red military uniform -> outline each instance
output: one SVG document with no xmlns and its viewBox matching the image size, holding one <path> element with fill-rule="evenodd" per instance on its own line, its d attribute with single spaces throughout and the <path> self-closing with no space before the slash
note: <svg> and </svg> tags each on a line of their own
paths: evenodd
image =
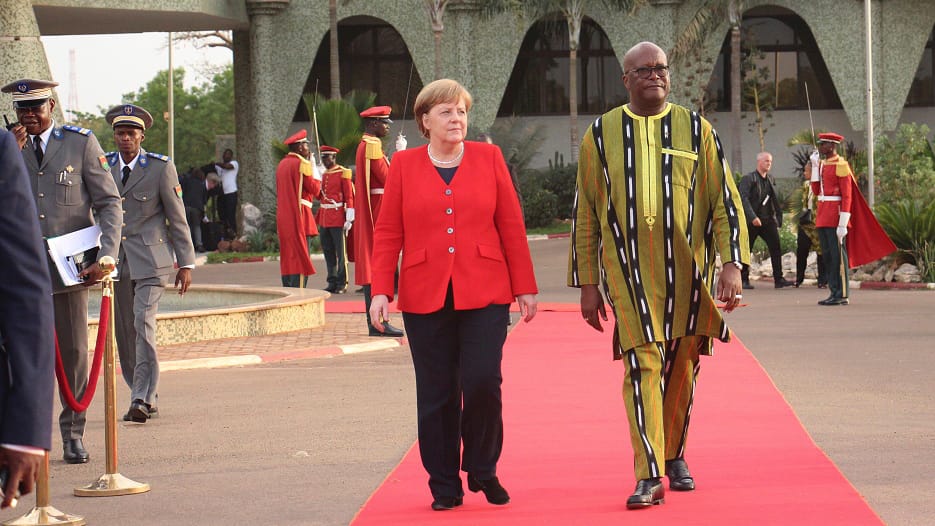
<svg viewBox="0 0 935 526">
<path fill-rule="evenodd" d="M 321 184 L 321 190 L 318 197 L 321 203 L 316 220 L 320 227 L 343 227 L 345 220 L 345 209 L 354 209 L 354 187 L 351 170 L 340 165 L 336 165 L 324 172 Z"/>
<path fill-rule="evenodd" d="M 317 235 L 318 231 L 309 208 L 302 204 L 303 200 L 310 203 L 320 192 L 320 182 L 314 179 L 311 163 L 296 153 L 291 152 L 279 162 L 276 172 L 277 198 L 277 231 L 280 242 L 280 266 L 282 275 L 313 275 L 315 271 L 308 252 L 307 235 Z"/>
<path fill-rule="evenodd" d="M 367 285 L 371 283 L 371 260 L 373 244 L 373 229 L 379 214 L 385 183 L 389 173 L 389 164 L 383 152 L 382 141 L 377 137 L 365 133 L 358 147 L 356 157 L 357 174 L 355 185 L 358 203 L 354 226 L 355 256 L 355 282 L 359 285 Z"/>
<path fill-rule="evenodd" d="M 839 212 L 851 212 L 853 196 L 852 173 L 847 161 L 835 153 L 820 163 L 820 181 L 811 183 L 813 192 L 818 198 L 816 227 L 825 227 L 836 228 L 839 223 Z"/>
</svg>

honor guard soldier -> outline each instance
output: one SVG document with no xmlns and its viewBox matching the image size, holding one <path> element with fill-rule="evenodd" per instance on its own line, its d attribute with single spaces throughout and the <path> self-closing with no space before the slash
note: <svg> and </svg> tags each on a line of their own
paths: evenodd
<svg viewBox="0 0 935 526">
<path fill-rule="evenodd" d="M 376 106 L 359 113 L 364 120 L 364 132 L 356 154 L 356 165 L 357 175 L 355 183 L 359 214 L 355 222 L 354 234 L 355 250 L 355 283 L 363 286 L 369 336 L 403 337 L 403 331 L 379 320 L 375 322 L 384 324 L 384 330 L 380 331 L 374 327 L 374 322 L 369 316 L 371 301 L 371 263 L 374 226 L 378 217 L 386 180 L 389 173 L 389 163 L 384 154 L 381 138 L 386 136 L 389 131 L 391 108 L 387 106 Z"/>
<path fill-rule="evenodd" d="M 810 155 L 811 174 L 810 179 L 811 187 L 818 200 L 815 224 L 818 234 L 830 296 L 817 304 L 827 306 L 849 305 L 849 269 L 879 259 L 897 249 L 882 229 L 860 193 L 855 177 L 846 159 L 838 155 L 837 146 L 845 139 L 840 134 L 830 133 L 819 133 L 818 149 Z M 851 226 L 855 232 L 849 235 Z"/>
<path fill-rule="evenodd" d="M 11 93 L 18 124 L 11 129 L 20 145 L 35 199 L 41 231 L 44 238 L 59 236 L 98 224 L 101 230 L 98 259 L 104 256 L 116 258 L 121 230 L 120 198 L 113 178 L 108 175 L 108 163 L 97 139 L 90 130 L 70 125 L 57 125 L 52 116 L 56 104 L 51 91 L 58 83 L 42 80 L 22 79 L 0 88 L 3 93 Z M 66 377 L 76 400 L 83 396 L 88 380 L 88 333 L 88 287 L 101 279 L 104 273 L 95 262 L 78 275 L 84 284 L 66 286 L 57 272 L 51 272 L 53 293 L 55 331 Z M 63 457 L 66 463 L 85 463 L 90 458 L 82 443 L 86 414 L 72 410 L 61 395 L 63 409 L 58 420 L 63 441 Z M 50 261 L 50 270 L 56 268 Z"/>
<path fill-rule="evenodd" d="M 118 151 L 107 154 L 113 182 L 118 186 L 122 200 L 124 215 L 123 235 L 118 258 L 118 280 L 115 286 L 116 337 L 123 376 L 131 391 L 131 404 L 123 420 L 143 423 L 158 414 L 157 397 L 159 366 L 156 350 L 156 312 L 170 275 L 176 271 L 174 283 L 182 296 L 191 284 L 191 270 L 195 265 L 194 249 L 190 235 L 176 167 L 168 156 L 145 151 L 141 146 L 146 130 L 153 125 L 152 116 L 143 108 L 130 104 L 112 107 L 104 118 L 112 126 Z"/>
<path fill-rule="evenodd" d="M 322 249 L 327 267 L 327 286 L 325 290 L 334 294 L 346 293 L 347 283 L 346 246 L 345 235 L 350 229 L 355 219 L 354 196 L 354 189 L 351 170 L 336 163 L 336 156 L 341 150 L 324 144 L 320 149 L 321 160 L 326 169 L 322 177 L 319 209 L 317 219 Z"/>
<path fill-rule="evenodd" d="M 316 180 L 314 167 L 310 161 L 310 153 L 308 145 L 307 131 L 303 129 L 287 138 L 283 143 L 289 148 L 289 152 L 279 163 L 276 170 L 276 192 L 277 203 L 276 216 L 277 232 L 280 244 L 280 268 L 283 287 L 303 288 L 307 287 L 307 277 L 316 273 L 310 257 L 309 242 L 311 237 L 318 234 L 314 217 L 311 213 L 312 200 L 319 196 L 321 190 L 320 181 Z"/>
</svg>

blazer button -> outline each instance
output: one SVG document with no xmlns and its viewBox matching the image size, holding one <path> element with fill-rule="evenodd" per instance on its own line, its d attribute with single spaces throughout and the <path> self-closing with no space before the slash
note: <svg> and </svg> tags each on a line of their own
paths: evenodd
<svg viewBox="0 0 935 526">
<path fill-rule="evenodd" d="M 447 229 L 447 233 L 449 234 L 453 234 L 454 230 L 454 229 L 450 227 Z"/>
<path fill-rule="evenodd" d="M 451 215 L 453 212 L 452 208 L 447 208 L 446 210 L 446 214 L 449 215 Z"/>
<path fill-rule="evenodd" d="M 122 240 L 126 240 L 127 238 L 126 236 L 122 236 Z"/>
<path fill-rule="evenodd" d="M 40 214 L 39 217 L 39 219 L 44 219 L 47 217 L 43 214 Z"/>
<path fill-rule="evenodd" d="M 448 248 L 448 252 L 453 254 L 455 251 L 455 247 L 451 246 Z"/>
<path fill-rule="evenodd" d="M 44 174 L 44 172 L 40 171 L 37 174 L 37 176 L 43 176 Z"/>
<path fill-rule="evenodd" d="M 45 194 L 40 192 L 38 195 L 39 198 L 44 198 Z"/>
<path fill-rule="evenodd" d="M 446 196 L 450 196 L 452 194 L 452 190 L 450 188 L 445 190 L 445 194 Z"/>
</svg>

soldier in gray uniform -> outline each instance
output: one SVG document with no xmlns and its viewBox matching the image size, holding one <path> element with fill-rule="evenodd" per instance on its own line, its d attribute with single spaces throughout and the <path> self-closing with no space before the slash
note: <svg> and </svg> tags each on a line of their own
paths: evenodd
<svg viewBox="0 0 935 526">
<path fill-rule="evenodd" d="M 113 107 L 106 115 L 107 122 L 112 125 L 118 151 L 107 154 L 110 169 L 122 199 L 124 226 L 118 261 L 118 281 L 115 287 L 116 315 L 116 336 L 122 372 L 131 390 L 131 405 L 123 420 L 144 423 L 159 412 L 156 405 L 159 369 L 156 347 L 156 312 L 170 275 L 179 264 L 174 284 L 183 295 L 191 284 L 191 271 L 196 261 L 175 164 L 166 156 L 145 151 L 141 146 L 146 131 L 153 123 L 152 116 L 143 108 L 130 104 Z"/>
<path fill-rule="evenodd" d="M 11 93 L 19 124 L 11 130 L 23 146 L 22 155 L 29 175 L 43 237 L 52 237 L 76 231 L 94 225 L 96 217 L 102 232 L 98 257 L 108 256 L 116 258 L 122 223 L 119 194 L 113 179 L 108 172 L 109 166 L 99 143 L 90 130 L 68 125 L 57 126 L 52 117 L 55 101 L 52 97 L 52 89 L 58 83 L 24 78 L 0 88 L 2 92 Z M 51 263 L 55 328 L 64 369 L 71 389 L 77 400 L 83 395 L 88 381 L 88 287 L 104 276 L 97 262 L 80 273 L 84 284 L 66 287 Z M 85 425 L 85 413 L 72 411 L 61 395 L 63 409 L 59 421 L 63 441 L 64 459 L 67 463 L 86 463 L 89 457 L 82 442 Z"/>
</svg>

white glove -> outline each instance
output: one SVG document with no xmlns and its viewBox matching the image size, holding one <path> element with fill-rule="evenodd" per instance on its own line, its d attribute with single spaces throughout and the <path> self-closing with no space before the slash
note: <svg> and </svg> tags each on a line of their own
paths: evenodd
<svg viewBox="0 0 935 526">
<path fill-rule="evenodd" d="M 810 182 L 820 182 L 819 162 L 820 158 L 818 151 L 813 151 L 810 156 L 809 160 L 811 165 L 811 169 Z"/>
<path fill-rule="evenodd" d="M 847 225 L 850 219 L 851 213 L 847 212 L 840 212 L 839 217 L 839 224 L 836 229 L 836 234 L 840 244 L 848 233 L 848 229 Z"/>
<path fill-rule="evenodd" d="M 313 163 L 313 171 L 312 175 L 314 180 L 321 181 L 324 173 L 325 169 L 323 165 L 319 163 Z M 314 160 L 314 155 L 313 158 Z"/>
<path fill-rule="evenodd" d="M 345 220 L 348 222 L 353 222 L 355 219 L 355 209 L 353 208 L 347 208 L 345 211 Z"/>
<path fill-rule="evenodd" d="M 810 155 L 809 160 L 813 166 L 817 166 L 819 163 L 820 159 L 820 155 L 818 151 L 813 151 Z"/>
<path fill-rule="evenodd" d="M 353 224 L 353 222 L 349 221 L 345 221 L 343 228 L 345 234 L 352 228 Z"/>
<path fill-rule="evenodd" d="M 396 151 L 402 151 L 406 149 L 408 144 L 406 139 L 404 135 L 400 132 L 401 133 L 397 136 L 395 145 L 396 147 Z"/>
</svg>

